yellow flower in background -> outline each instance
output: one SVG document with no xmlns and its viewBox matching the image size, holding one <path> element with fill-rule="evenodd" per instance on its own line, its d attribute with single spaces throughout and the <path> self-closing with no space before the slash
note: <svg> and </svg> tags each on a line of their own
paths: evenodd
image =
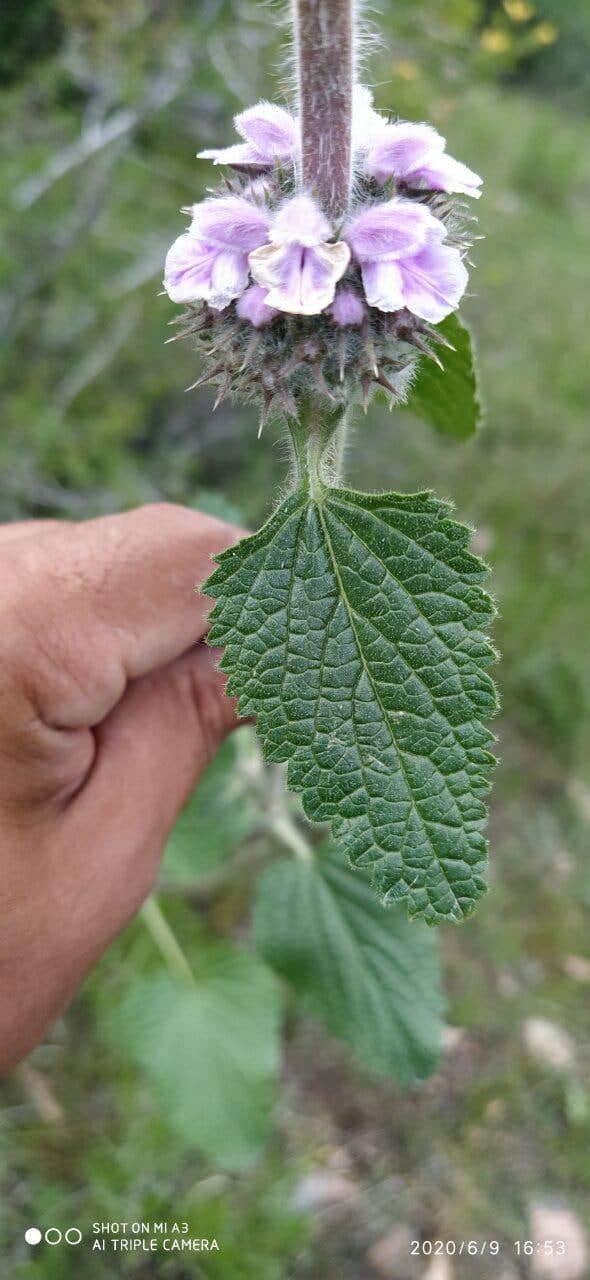
<svg viewBox="0 0 590 1280">
<path fill-rule="evenodd" d="M 416 61 L 408 59 L 402 59 L 394 63 L 394 68 L 397 74 L 403 79 L 408 81 L 412 81 L 418 78 L 420 74 L 420 67 Z"/>
<path fill-rule="evenodd" d="M 553 23 L 547 22 L 542 22 L 534 28 L 533 33 L 535 40 L 540 44 L 549 46 L 554 43 L 558 38 L 559 33 L 558 29 Z"/>
<path fill-rule="evenodd" d="M 503 0 L 503 6 L 510 19 L 515 22 L 523 22 L 527 21 L 535 15 L 535 6 L 528 0 Z"/>
<path fill-rule="evenodd" d="M 480 46 L 487 52 L 495 54 L 500 54 L 509 51 L 511 44 L 511 37 L 507 32 L 493 28 L 487 28 L 482 31 L 480 38 Z"/>
</svg>

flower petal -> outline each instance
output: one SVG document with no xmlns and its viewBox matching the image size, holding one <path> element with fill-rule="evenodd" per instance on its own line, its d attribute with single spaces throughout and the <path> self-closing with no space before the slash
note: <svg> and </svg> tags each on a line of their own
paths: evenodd
<svg viewBox="0 0 590 1280">
<path fill-rule="evenodd" d="M 331 244 L 323 244 L 305 251 L 301 287 L 301 314 L 317 314 L 331 304 L 334 300 L 336 284 L 346 271 L 350 261 L 350 249 L 343 241 Z"/>
<path fill-rule="evenodd" d="M 299 129 L 296 121 L 288 111 L 278 105 L 267 102 L 261 102 L 236 116 L 234 121 L 237 132 L 261 155 L 271 162 L 276 159 L 290 159 L 299 147 Z"/>
<path fill-rule="evenodd" d="M 268 290 L 266 298 L 267 305 L 291 314 L 313 315 L 319 313 L 332 303 L 337 282 L 345 272 L 350 260 L 350 250 L 342 241 L 335 244 L 321 244 L 310 247 L 295 243 L 267 245 L 251 253 L 249 261 L 252 274 L 257 283 Z"/>
<path fill-rule="evenodd" d="M 340 327 L 358 326 L 362 324 L 366 314 L 366 310 L 363 300 L 351 289 L 342 287 L 337 290 L 334 301 L 330 309 L 330 313 L 335 323 Z"/>
<path fill-rule="evenodd" d="M 213 160 L 215 165 L 227 164 L 239 168 L 251 168 L 259 170 L 271 168 L 272 162 L 262 155 L 252 146 L 248 143 L 240 143 L 221 149 L 207 149 L 198 153 L 198 158 Z"/>
<path fill-rule="evenodd" d="M 365 167 L 367 174 L 380 182 L 384 182 L 391 177 L 403 178 L 409 172 L 414 170 L 431 158 L 435 157 L 444 150 L 445 141 L 432 126 L 424 123 L 403 122 L 389 125 L 379 133 L 366 158 Z"/>
<path fill-rule="evenodd" d="M 426 163 L 406 175 L 408 181 L 418 180 L 424 182 L 428 189 L 450 193 L 462 193 L 478 199 L 481 195 L 482 178 L 462 163 L 445 153 L 429 157 Z"/>
<path fill-rule="evenodd" d="M 269 238 L 276 244 L 297 244 L 311 247 L 328 238 L 332 233 L 330 225 L 319 207 L 310 196 L 303 194 L 294 197 L 282 206 L 274 218 Z"/>
<path fill-rule="evenodd" d="M 207 300 L 212 308 L 216 310 L 222 310 L 242 294 L 248 283 L 249 272 L 247 256 L 242 252 L 236 253 L 226 250 L 216 253 L 212 270 L 211 283 Z"/>
<path fill-rule="evenodd" d="M 290 246 L 280 246 L 273 244 L 267 244 L 252 252 L 249 256 L 249 262 L 250 270 L 254 280 L 263 288 L 269 290 L 279 286 L 289 268 L 291 259 L 289 254 Z"/>
<path fill-rule="evenodd" d="M 189 232 L 185 232 L 176 239 L 169 250 L 166 258 L 164 282 L 164 288 L 173 302 L 186 303 L 207 298 L 210 290 L 213 266 L 216 251 L 205 245 Z"/>
<path fill-rule="evenodd" d="M 355 257 L 361 263 L 381 258 L 395 258 L 414 253 L 425 244 L 433 223 L 443 238 L 445 233 L 443 226 L 424 205 L 400 198 L 396 198 L 383 204 L 367 209 L 345 227 L 343 234 Z"/>
<path fill-rule="evenodd" d="M 239 318 L 248 321 L 257 328 L 265 327 L 278 314 L 277 310 L 269 306 L 266 302 L 266 290 L 257 284 L 250 286 L 238 301 L 236 309 Z"/>
<path fill-rule="evenodd" d="M 164 286 L 172 300 L 178 302 L 207 301 L 214 309 L 221 310 L 242 293 L 248 282 L 248 251 L 266 239 L 268 217 L 245 200 L 231 198 L 226 200 L 211 200 L 195 207 L 192 227 L 176 240 L 169 251 L 166 260 Z"/>
<path fill-rule="evenodd" d="M 211 243 L 247 254 L 253 249 L 264 243 L 267 237 L 270 216 L 265 209 L 239 196 L 209 199 L 192 207 L 193 221 L 190 232 Z"/>
<path fill-rule="evenodd" d="M 288 111 L 272 103 L 262 102 L 237 115 L 234 120 L 235 127 L 245 141 L 229 147 L 218 149 L 207 149 L 198 153 L 199 158 L 210 159 L 216 164 L 226 164 L 241 168 L 269 169 L 277 160 L 285 162 L 294 158 L 300 145 L 298 124 Z"/>
<path fill-rule="evenodd" d="M 399 262 L 391 260 L 378 260 L 364 264 L 362 268 L 363 284 L 368 305 L 385 312 L 390 312 L 398 310 L 404 307 L 403 280 Z"/>
<path fill-rule="evenodd" d="M 458 307 L 468 281 L 468 273 L 456 248 L 432 241 L 413 257 L 403 261 L 399 264 L 403 280 L 404 303 L 415 315 L 431 323 L 438 323 Z"/>
</svg>

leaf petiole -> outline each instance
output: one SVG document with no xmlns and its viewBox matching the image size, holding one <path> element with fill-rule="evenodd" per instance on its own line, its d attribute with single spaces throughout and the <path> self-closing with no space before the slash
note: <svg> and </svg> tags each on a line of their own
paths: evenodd
<svg viewBox="0 0 590 1280">
<path fill-rule="evenodd" d="M 311 397 L 301 401 L 299 418 L 291 417 L 287 419 L 293 450 L 293 488 L 301 488 L 308 492 L 312 501 L 321 501 L 326 489 L 338 487 L 341 475 L 348 422 L 348 410 L 341 405 L 326 408 L 326 400 Z"/>
<path fill-rule="evenodd" d="M 151 895 L 144 903 L 140 913 L 141 919 L 170 971 L 175 977 L 194 982 L 194 976 L 188 961 L 176 937 L 166 919 L 155 896 Z"/>
</svg>

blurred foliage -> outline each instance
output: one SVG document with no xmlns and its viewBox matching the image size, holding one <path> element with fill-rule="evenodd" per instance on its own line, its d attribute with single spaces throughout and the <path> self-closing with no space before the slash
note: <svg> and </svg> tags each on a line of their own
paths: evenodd
<svg viewBox="0 0 590 1280">
<path fill-rule="evenodd" d="M 45 0 L 31 0 L 25 7 L 12 0 L 8 0 L 0 11 L 0 85 L 11 83 L 28 70 L 37 59 L 46 58 L 58 48 L 64 36 L 64 31 L 57 6 Z"/>
<path fill-rule="evenodd" d="M 585 0 L 403 0 L 373 15 L 383 38 L 367 58 L 379 106 L 433 121 L 449 139 L 449 150 L 486 176 L 468 319 L 477 339 L 486 409 L 486 427 L 467 443 L 456 444 L 409 415 L 375 411 L 358 423 L 347 466 L 361 485 L 412 490 L 433 486 L 477 527 L 476 548 L 491 561 L 501 613 L 495 636 L 503 655 L 502 766 L 492 810 L 493 887 L 478 918 L 462 930 L 444 932 L 444 954 L 452 1036 L 443 1065 L 428 1085 L 410 1089 L 367 1075 L 300 1011 L 306 1001 L 305 966 L 274 958 L 287 981 L 278 982 L 255 954 L 248 922 L 259 869 L 308 839 L 296 806 L 285 806 L 280 776 L 263 765 L 247 731 L 230 744 L 181 818 L 163 864 L 159 915 L 149 911 L 110 949 L 65 1020 L 4 1087 L 0 1129 L 0 1222 L 4 1269 L 13 1279 L 73 1280 L 116 1275 L 233 1280 L 353 1280 L 374 1274 L 368 1250 L 398 1223 L 423 1236 L 515 1238 L 526 1235 L 530 1202 L 539 1195 L 567 1199 L 589 1225 L 590 1025 L 584 971 L 590 910 L 587 657 L 590 470 L 587 446 L 587 325 L 582 273 L 587 258 L 590 169 L 584 113 L 589 99 L 590 10 Z M 164 252 L 182 224 L 179 209 L 202 195 L 211 173 L 193 158 L 200 147 L 230 140 L 232 112 L 281 85 L 280 11 L 245 0 L 53 0 L 7 1 L 0 15 L 0 166 L 5 197 L 0 207 L 0 370 L 4 407 L 0 451 L 0 517 L 54 514 L 77 518 L 163 497 L 259 520 L 285 467 L 278 428 L 256 443 L 254 417 L 236 405 L 210 413 L 210 394 L 182 390 L 198 376 L 189 347 L 163 344 L 174 308 L 158 294 Z M 270 1006 L 278 999 L 288 1033 L 273 1137 L 248 1174 L 216 1173 L 200 1151 L 198 1081 L 176 1040 L 132 1022 L 145 983 L 164 1007 L 160 1027 L 179 1014 L 178 991 L 203 1002 L 218 946 L 257 970 L 251 998 L 228 1000 L 228 1019 L 246 1017 L 243 1061 L 222 1058 L 223 1075 L 260 1060 L 256 1081 L 276 1066 L 277 1038 Z M 219 1236 L 219 1255 L 102 1257 L 86 1250 L 40 1248 L 33 1263 L 22 1233 L 31 1224 L 182 1218 L 195 1236 Z M 576 1052 L 570 1069 L 560 1074 L 526 1053 L 522 1023 L 535 1015 L 569 1028 Z M 352 1199 L 332 1209 L 303 1210 L 301 1187 L 318 1169 L 349 1180 Z M 347 1040 L 352 1021 L 330 1001 L 323 1020 Z M 487 1277 L 472 1259 L 455 1276 Z M 195 993 L 183 987 L 182 960 L 194 974 Z M 214 1155 L 228 1138 L 215 1126 Z"/>
<path fill-rule="evenodd" d="M 244 747 L 244 734 L 236 734 L 225 743 L 206 772 L 199 786 L 180 818 L 170 838 L 162 868 L 162 880 L 165 885 L 178 884 L 188 886 L 219 867 L 244 840 L 254 833 L 262 820 L 260 800 L 248 785 L 249 761 L 256 769 L 258 764 L 249 736 Z"/>
<path fill-rule="evenodd" d="M 280 1011 L 277 987 L 269 970 L 252 955 L 237 947 L 202 945 L 194 978 L 189 972 L 174 976 L 161 973 L 134 983 L 114 1014 L 114 1040 L 145 1070 L 178 1141 L 199 1149 L 219 1166 L 236 1170 L 250 1166 L 268 1135 L 272 1100 L 278 1067 Z"/>
<path fill-rule="evenodd" d="M 438 984 L 438 951 L 435 932 L 420 924 L 410 925 L 402 905 L 386 911 L 375 895 L 366 872 L 351 877 L 340 852 L 326 848 L 315 858 L 283 859 L 265 871 L 258 882 L 254 913 L 255 940 L 264 958 L 303 998 L 305 1008 L 325 1024 L 332 1033 L 348 1042 L 369 1070 L 384 1076 L 395 1075 L 402 1083 L 411 1083 L 430 1075 L 439 1058 L 442 1005 Z"/>
</svg>

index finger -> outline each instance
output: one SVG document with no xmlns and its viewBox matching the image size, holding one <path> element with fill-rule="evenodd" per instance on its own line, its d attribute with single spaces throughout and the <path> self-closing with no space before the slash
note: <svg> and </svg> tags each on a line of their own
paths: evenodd
<svg viewBox="0 0 590 1280">
<path fill-rule="evenodd" d="M 212 568 L 213 555 L 238 540 L 241 530 L 213 517 L 173 504 L 154 504 L 125 514 L 102 517 L 75 525 L 65 524 L 37 538 L 30 537 L 1 549 L 4 580 L 7 573 L 13 589 L 3 599 L 14 603 L 14 624 L 4 630 L 13 653 L 24 655 L 27 685 L 35 710 L 43 722 L 57 728 L 75 728 L 98 724 L 119 700 L 128 682 L 172 662 L 204 636 L 211 601 L 198 592 Z"/>
</svg>

